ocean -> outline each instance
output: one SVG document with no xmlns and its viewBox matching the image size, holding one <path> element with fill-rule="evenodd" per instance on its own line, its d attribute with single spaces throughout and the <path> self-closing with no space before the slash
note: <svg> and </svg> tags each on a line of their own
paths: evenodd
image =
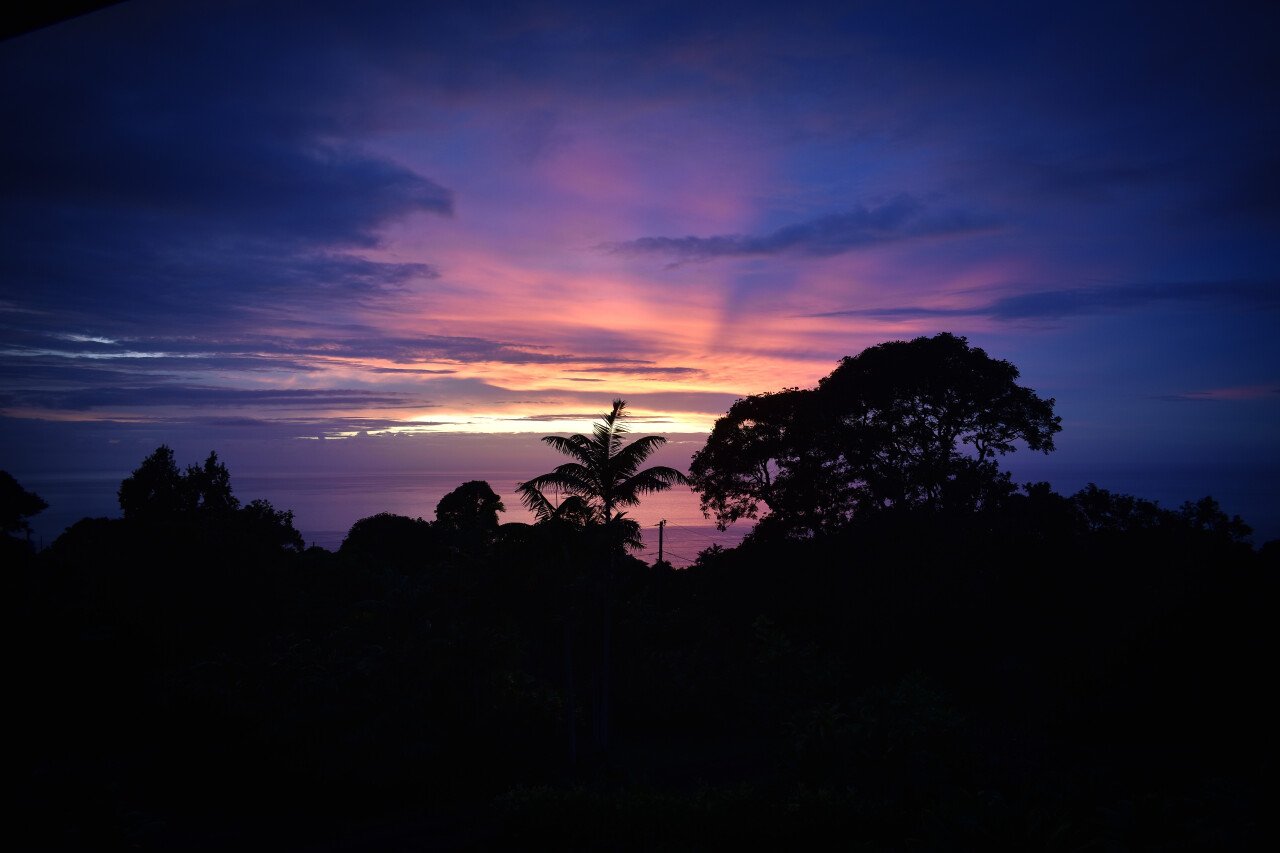
<svg viewBox="0 0 1280 853">
<path fill-rule="evenodd" d="M 410 470 L 385 470 L 360 473 L 312 472 L 302 473 L 232 473 L 233 490 L 243 502 L 265 497 L 278 509 L 293 510 L 296 525 L 307 543 L 337 550 L 354 521 L 382 512 L 433 519 L 435 506 L 441 497 L 468 479 L 486 480 L 506 505 L 501 522 L 533 520 L 515 496 L 514 485 L 539 471 L 482 471 L 471 474 Z M 1092 481 L 1107 489 L 1159 501 L 1162 506 L 1176 508 L 1182 502 L 1212 494 L 1229 514 L 1240 514 L 1254 529 L 1254 544 L 1280 538 L 1280 475 L 1263 467 L 1247 472 L 1158 469 L 1117 467 L 1103 471 L 1048 464 L 1042 458 L 1031 457 L 1014 471 L 1015 482 L 1044 478 L 1066 495 Z M 664 557 L 678 567 L 694 562 L 699 552 L 711 545 L 735 546 L 751 527 L 741 522 L 723 533 L 702 516 L 696 495 L 684 486 L 669 491 L 648 497 L 628 514 L 642 524 L 645 548 L 636 555 L 650 563 L 657 558 L 657 522 L 665 518 Z M 119 516 L 116 494 L 125 471 L 44 474 L 14 472 L 22 486 L 41 495 L 51 507 L 31 520 L 35 543 L 48 546 L 66 527 L 85 516 Z"/>
<path fill-rule="evenodd" d="M 355 474 L 327 473 L 232 475 L 233 490 L 243 503 L 260 497 L 269 500 L 277 510 L 293 510 L 294 523 L 308 544 L 336 550 L 356 520 L 384 512 L 433 520 L 436 503 L 446 494 L 467 480 L 485 480 L 502 497 L 506 510 L 499 516 L 502 522 L 534 520 L 515 495 L 515 484 L 533 475 L 526 471 L 483 472 L 471 475 L 409 471 L 386 471 Z M 722 533 L 700 513 L 697 497 L 688 487 L 678 487 L 646 498 L 627 514 L 641 523 L 645 547 L 635 555 L 650 563 L 658 558 L 658 520 L 666 520 L 663 557 L 679 568 L 691 564 L 702 550 L 714 544 L 732 548 L 751 528 L 741 523 Z M 51 507 L 31 520 L 37 545 L 48 545 L 68 526 L 85 516 L 119 516 L 116 493 L 122 478 L 119 473 L 38 475 L 19 479 L 23 487 L 40 494 Z"/>
</svg>

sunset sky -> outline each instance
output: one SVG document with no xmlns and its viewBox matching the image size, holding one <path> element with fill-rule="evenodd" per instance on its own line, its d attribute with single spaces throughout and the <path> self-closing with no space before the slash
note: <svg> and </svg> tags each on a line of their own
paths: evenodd
<svg viewBox="0 0 1280 853">
<path fill-rule="evenodd" d="M 663 461 L 681 464 L 737 396 L 815 383 L 844 356 L 883 341 L 951 331 L 1020 366 L 1023 383 L 1055 399 L 1064 424 L 1055 461 L 1024 469 L 1072 490 L 1087 481 L 1168 501 L 1215 494 L 1268 538 L 1280 536 L 1280 109 L 1280 14 L 1260 3 L 1135 4 L 697 3 L 478 3 L 128 2 L 0 43 L 0 467 L 35 481 L 52 470 L 130 468 L 163 440 L 189 462 L 217 447 L 236 473 L 295 465 L 548 468 L 559 460 L 536 444 L 538 434 L 581 430 L 618 395 L 630 401 L 640 429 L 682 437 Z"/>
</svg>

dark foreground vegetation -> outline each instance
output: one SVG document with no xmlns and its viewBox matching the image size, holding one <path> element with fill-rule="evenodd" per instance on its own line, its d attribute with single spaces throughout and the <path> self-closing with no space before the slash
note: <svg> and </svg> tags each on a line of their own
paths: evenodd
<svg viewBox="0 0 1280 853">
<path fill-rule="evenodd" d="M 1249 530 L 1208 499 L 1174 510 L 1093 487 L 1066 497 L 1043 485 L 956 487 L 987 459 L 964 464 L 945 490 L 893 476 L 889 500 L 865 476 L 843 519 L 819 506 L 775 518 L 733 551 L 708 550 L 686 571 L 628 557 L 619 507 L 673 479 L 662 469 L 638 470 L 644 452 L 608 469 L 623 445 L 597 431 L 597 456 L 585 449 L 524 491 L 540 522 L 499 525 L 500 502 L 484 482 L 465 483 L 442 501 L 433 521 L 381 514 L 357 523 L 338 553 L 302 548 L 289 515 L 259 501 L 241 507 L 216 456 L 181 472 L 163 447 L 121 485 L 122 518 L 82 520 L 39 555 L 22 540 L 23 520 L 44 507 L 10 478 L 1 482 L 10 627 L 10 763 L 17 786 L 12 832 L 24 849 L 484 850 L 489 849 L 703 850 L 734 846 L 874 850 L 1123 850 L 1252 849 L 1269 838 L 1276 710 L 1273 691 L 1277 562 L 1275 542 L 1255 551 L 1245 540 Z M 569 486 L 578 475 L 582 500 L 538 504 L 544 485 Z M 612 482 L 611 522 L 588 497 Z M 595 463 L 619 476 L 591 479 Z M 792 478 L 788 502 L 804 492 Z"/>
</svg>

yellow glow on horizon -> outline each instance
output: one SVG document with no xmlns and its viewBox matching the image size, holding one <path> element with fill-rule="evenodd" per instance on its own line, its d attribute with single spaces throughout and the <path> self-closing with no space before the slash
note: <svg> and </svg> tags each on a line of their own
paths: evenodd
<svg viewBox="0 0 1280 853">
<path fill-rule="evenodd" d="M 590 415 L 558 417 L 543 415 L 490 411 L 481 413 L 443 412 L 420 415 L 409 418 L 402 424 L 371 432 L 404 433 L 552 434 L 563 433 L 589 433 L 593 425 L 605 412 Z M 630 417 L 625 425 L 632 434 L 709 433 L 718 414 L 629 410 Z"/>
</svg>

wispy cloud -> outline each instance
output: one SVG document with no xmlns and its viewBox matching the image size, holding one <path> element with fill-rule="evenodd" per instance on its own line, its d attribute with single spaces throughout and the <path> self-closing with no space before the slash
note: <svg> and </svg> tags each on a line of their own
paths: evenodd
<svg viewBox="0 0 1280 853">
<path fill-rule="evenodd" d="M 25 389 L 0 393 L 0 408 L 38 407 L 42 409 L 80 411 L 113 407 L 139 408 L 166 406 L 195 407 L 258 407 L 262 408 L 295 407 L 315 409 L 350 407 L 424 408 L 432 404 L 425 401 L 412 400 L 401 394 L 359 389 L 249 389 L 188 385 L 163 384 L 147 386 L 121 386 L 93 389 Z"/>
<path fill-rule="evenodd" d="M 546 413 L 503 418 L 501 420 L 512 422 L 540 422 L 596 421 L 602 416 L 602 412 L 570 412 L 568 413 Z M 628 414 L 627 421 L 631 423 L 668 423 L 670 419 L 663 416 Z"/>
<path fill-rule="evenodd" d="M 886 202 L 872 206 L 859 205 L 842 212 L 812 219 L 759 235 L 739 234 L 677 237 L 659 236 L 602 244 L 597 247 L 614 254 L 634 256 L 651 255 L 671 258 L 676 262 L 709 260 L 713 258 L 785 255 L 829 256 L 910 239 L 954 235 L 991 229 L 996 223 L 992 217 L 968 209 L 937 209 L 918 198 L 904 194 Z"/>
<path fill-rule="evenodd" d="M 966 317 L 984 317 L 998 321 L 1049 320 L 1089 314 L 1121 312 L 1160 304 L 1212 304 L 1254 310 L 1273 310 L 1280 306 L 1280 281 L 1225 281 L 1122 284 L 1108 287 L 1090 287 L 1035 291 L 1010 295 L 968 307 L 940 308 L 919 305 L 845 309 L 807 315 L 815 317 L 859 317 L 892 321 L 935 318 Z"/>
<path fill-rule="evenodd" d="M 374 367 L 372 368 L 364 368 L 369 372 L 379 374 L 407 374 L 430 375 L 450 375 L 458 373 L 453 369 L 406 368 L 400 367 Z"/>
<path fill-rule="evenodd" d="M 1280 393 L 1280 386 L 1270 385 L 1255 385 L 1218 388 L 1163 395 L 1157 395 L 1155 399 L 1177 402 L 1209 402 L 1244 401 L 1276 398 Z"/>
<path fill-rule="evenodd" d="M 574 372 L 585 373 L 602 373 L 672 377 L 690 377 L 699 375 L 704 372 L 696 368 L 675 366 L 667 367 L 644 365 L 620 365 L 611 367 L 600 367 L 578 368 Z"/>
</svg>

